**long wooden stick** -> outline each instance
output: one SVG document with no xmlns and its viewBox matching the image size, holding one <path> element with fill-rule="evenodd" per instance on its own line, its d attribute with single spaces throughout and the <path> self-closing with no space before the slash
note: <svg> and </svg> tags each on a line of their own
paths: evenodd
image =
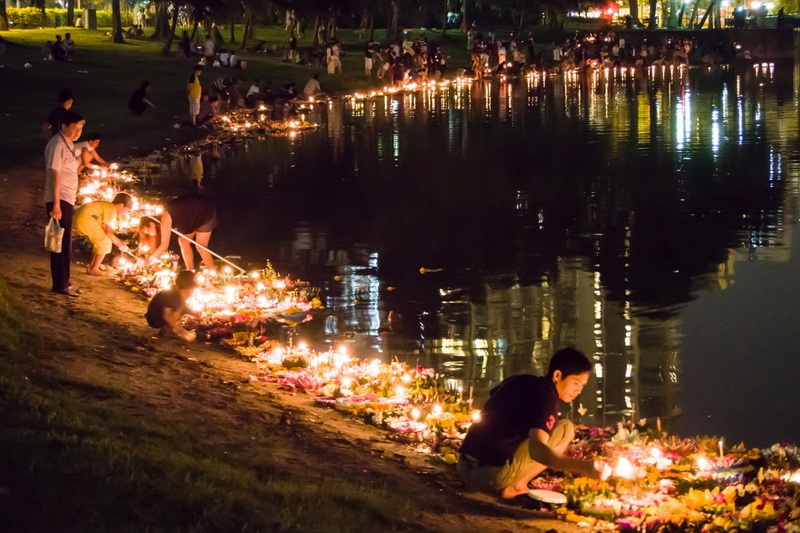
<svg viewBox="0 0 800 533">
<path fill-rule="evenodd" d="M 221 260 L 231 266 L 237 269 L 242 273 L 246 273 L 246 270 L 242 268 L 223 257 L 201 244 L 185 235 L 174 228 L 171 228 L 171 231 L 180 237 L 184 238 L 198 247 L 203 249 L 211 254 L 215 257 Z M 153 217 L 148 216 L 147 218 L 156 221 L 160 226 L 161 221 Z"/>
</svg>

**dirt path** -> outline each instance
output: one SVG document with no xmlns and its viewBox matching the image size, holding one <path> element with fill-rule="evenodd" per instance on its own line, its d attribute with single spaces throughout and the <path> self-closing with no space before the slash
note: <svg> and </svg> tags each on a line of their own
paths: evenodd
<svg viewBox="0 0 800 533">
<path fill-rule="evenodd" d="M 371 486 L 385 487 L 421 500 L 440 502 L 440 511 L 408 518 L 423 530 L 446 532 L 482 531 L 486 533 L 557 528 L 562 531 L 574 530 L 570 525 L 544 518 L 532 512 L 497 506 L 491 498 L 465 492 L 452 467 L 430 463 L 429 458 L 387 438 L 387 433 L 314 405 L 308 396 L 287 393 L 270 384 L 248 380 L 257 367 L 215 347 L 154 338 L 143 319 L 146 302 L 111 279 L 88 277 L 78 265 L 73 268 L 73 283 L 86 291 L 78 300 L 50 293 L 49 265 L 40 240 L 45 221 L 41 199 L 43 171 L 36 167 L 0 172 L 0 193 L 5 205 L 0 214 L 0 267 L 14 296 L 55 340 L 48 358 L 40 362 L 40 372 L 47 373 L 65 389 L 88 402 L 111 402 L 134 417 L 149 417 L 153 412 L 201 445 L 225 446 L 239 455 L 244 464 L 257 468 L 260 453 L 280 453 L 288 471 L 305 471 L 313 464 L 321 481 L 338 478 L 357 479 Z"/>
</svg>

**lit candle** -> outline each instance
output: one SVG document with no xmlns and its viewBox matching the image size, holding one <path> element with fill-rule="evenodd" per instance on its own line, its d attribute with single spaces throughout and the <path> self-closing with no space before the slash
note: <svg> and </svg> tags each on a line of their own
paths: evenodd
<svg viewBox="0 0 800 533">
<path fill-rule="evenodd" d="M 718 443 L 719 449 L 719 457 L 723 457 L 724 453 L 724 438 L 720 438 Z"/>
</svg>

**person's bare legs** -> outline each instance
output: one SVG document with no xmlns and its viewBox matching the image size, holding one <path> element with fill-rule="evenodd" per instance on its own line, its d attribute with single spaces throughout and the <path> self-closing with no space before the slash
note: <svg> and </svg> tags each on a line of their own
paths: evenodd
<svg viewBox="0 0 800 533">
<path fill-rule="evenodd" d="M 164 308 L 163 315 L 165 325 L 161 327 L 158 335 L 169 338 L 178 338 L 190 342 L 196 340 L 196 333 L 185 330 L 180 324 L 180 320 L 183 314 L 178 311 L 168 308 Z"/>
<path fill-rule="evenodd" d="M 194 270 L 194 252 L 191 244 L 184 236 L 179 236 L 178 240 L 182 256 L 187 270 Z M 194 234 L 190 234 L 185 236 L 193 239 Z"/>
<path fill-rule="evenodd" d="M 513 458 L 514 462 L 521 461 L 524 466 L 521 469 L 521 474 L 516 478 L 512 484 L 503 488 L 500 492 L 501 498 L 508 499 L 529 492 L 529 483 L 538 475 L 548 467 L 529 458 L 528 442 L 527 438 L 517 449 Z M 559 454 L 563 454 L 566 450 L 570 443 L 574 438 L 574 426 L 569 420 L 560 420 L 554 427 L 547 444 L 554 451 Z"/>
<path fill-rule="evenodd" d="M 195 233 L 194 240 L 204 248 L 198 247 L 196 248 L 201 257 L 204 268 L 214 269 L 214 259 L 211 253 L 207 250 L 212 232 L 201 232 L 199 231 Z"/>
<path fill-rule="evenodd" d="M 506 487 L 501 490 L 500 495 L 502 499 L 509 499 L 525 493 L 529 492 L 529 482 L 546 469 L 546 466 L 536 462 L 534 467 L 526 471 L 525 475 L 517 480 L 514 484 Z"/>
<path fill-rule="evenodd" d="M 87 272 L 89 275 L 100 276 L 104 276 L 106 273 L 99 269 L 106 254 L 93 254 L 90 262 L 87 268 Z"/>
</svg>

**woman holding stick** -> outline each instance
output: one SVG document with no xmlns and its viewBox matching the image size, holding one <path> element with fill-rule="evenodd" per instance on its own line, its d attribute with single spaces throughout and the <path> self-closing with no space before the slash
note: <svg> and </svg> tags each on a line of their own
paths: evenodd
<svg viewBox="0 0 800 533">
<path fill-rule="evenodd" d="M 203 266 L 210 269 L 214 269 L 214 262 L 213 257 L 208 248 L 211 235 L 217 224 L 216 207 L 211 199 L 201 194 L 195 193 L 178 197 L 168 203 L 165 211 L 161 216 L 160 243 L 150 256 L 151 260 L 159 257 L 168 249 L 173 228 L 180 233 L 179 243 L 183 260 L 187 270 L 194 270 L 194 251 L 191 243 L 188 239 L 194 240 L 198 252 L 202 260 Z"/>
</svg>

